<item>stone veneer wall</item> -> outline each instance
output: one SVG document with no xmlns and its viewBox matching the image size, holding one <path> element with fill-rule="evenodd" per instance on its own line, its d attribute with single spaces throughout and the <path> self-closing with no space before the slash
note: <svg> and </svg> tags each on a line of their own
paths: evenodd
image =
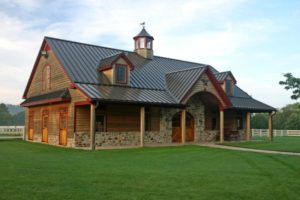
<svg viewBox="0 0 300 200">
<path fill-rule="evenodd" d="M 48 143 L 45 144 L 60 146 L 64 146 L 59 144 L 59 137 L 55 135 L 48 135 Z M 33 141 L 27 139 L 27 141 L 40 143 L 44 143 L 42 141 L 42 135 L 40 134 L 34 134 L 34 138 Z M 74 138 L 67 138 L 67 143 L 66 147 L 75 147 L 75 142 Z"/>
<path fill-rule="evenodd" d="M 75 147 L 90 147 L 90 140 L 89 133 L 87 132 L 76 132 L 75 135 Z"/>
<path fill-rule="evenodd" d="M 136 132 L 96 132 L 95 135 L 95 143 L 96 147 L 105 147 L 124 146 L 139 146 L 140 144 L 140 132 L 138 131 Z"/>
<path fill-rule="evenodd" d="M 200 140 L 202 142 L 215 142 L 217 139 L 217 135 L 219 135 L 219 130 L 204 130 L 200 137 L 201 137 Z"/>
<path fill-rule="evenodd" d="M 204 131 L 205 123 L 205 118 L 204 113 L 205 107 L 202 102 L 199 96 L 198 95 L 194 95 L 193 98 L 192 96 L 188 102 L 189 106 L 187 109 L 187 113 L 188 111 L 194 118 L 194 129 L 195 139 L 194 141 L 199 143 L 200 142 L 207 142 L 206 135 L 207 137 L 207 133 Z"/>
<path fill-rule="evenodd" d="M 164 144 L 171 144 L 172 142 L 172 132 L 164 130 L 165 131 L 146 131 L 144 137 L 144 144 L 147 145 Z"/>
</svg>

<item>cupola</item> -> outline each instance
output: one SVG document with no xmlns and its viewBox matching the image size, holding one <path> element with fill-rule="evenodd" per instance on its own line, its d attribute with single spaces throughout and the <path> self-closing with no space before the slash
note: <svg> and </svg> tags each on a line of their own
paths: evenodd
<svg viewBox="0 0 300 200">
<path fill-rule="evenodd" d="M 144 26 L 143 27 L 139 34 L 137 35 L 133 38 L 134 40 L 135 48 L 135 52 L 141 56 L 147 59 L 152 59 L 153 55 L 153 42 L 154 38 L 147 32 Z M 144 25 L 143 23 L 142 25 Z"/>
</svg>

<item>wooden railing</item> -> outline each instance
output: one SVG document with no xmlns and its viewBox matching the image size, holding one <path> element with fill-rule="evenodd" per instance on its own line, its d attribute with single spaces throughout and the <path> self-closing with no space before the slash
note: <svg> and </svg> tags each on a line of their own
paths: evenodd
<svg viewBox="0 0 300 200">
<path fill-rule="evenodd" d="M 6 138 L 8 137 L 11 138 L 9 137 L 18 138 L 23 138 L 24 133 L 25 131 L 25 127 L 23 126 L 0 126 L 0 139 L 1 137 L 4 138 L 2 137 Z"/>
<path fill-rule="evenodd" d="M 274 129 L 273 132 L 273 136 L 300 136 L 300 130 L 280 130 Z M 266 129 L 251 129 L 252 133 L 252 136 L 259 136 L 261 137 L 268 136 L 268 131 L 270 130 Z"/>
</svg>

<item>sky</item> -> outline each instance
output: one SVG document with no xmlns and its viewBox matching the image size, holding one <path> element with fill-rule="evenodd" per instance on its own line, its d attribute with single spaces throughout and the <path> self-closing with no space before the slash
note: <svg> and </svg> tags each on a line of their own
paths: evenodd
<svg viewBox="0 0 300 200">
<path fill-rule="evenodd" d="M 28 80 L 44 36 L 49 36 L 64 39 L 110 47 L 127 50 L 133 50 L 134 45 L 132 37 L 136 35 L 141 29 L 140 23 L 145 21 L 147 30 L 154 38 L 154 54 L 161 56 L 197 62 L 211 65 L 220 71 L 231 71 L 237 80 L 237 85 L 253 97 L 274 107 L 279 108 L 296 101 L 290 99 L 291 91 L 286 91 L 278 82 L 284 79 L 283 74 L 289 72 L 300 78 L 300 1 L 296 0 L 203 0 L 151 0 L 146 1 L 120 0 L 86 0 L 82 1 L 68 0 L 0 0 L 0 102 L 15 104 L 22 102 L 22 96 Z"/>
</svg>

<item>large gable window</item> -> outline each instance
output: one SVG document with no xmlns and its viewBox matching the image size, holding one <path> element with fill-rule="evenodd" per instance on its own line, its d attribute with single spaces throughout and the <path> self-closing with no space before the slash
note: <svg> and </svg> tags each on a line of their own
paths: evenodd
<svg viewBox="0 0 300 200">
<path fill-rule="evenodd" d="M 45 90 L 49 90 L 51 87 L 51 67 L 48 65 L 46 65 L 43 70 L 43 88 L 44 92 Z"/>
<path fill-rule="evenodd" d="M 116 65 L 115 72 L 115 82 L 121 84 L 126 84 L 127 82 L 127 66 L 125 65 Z"/>
</svg>

